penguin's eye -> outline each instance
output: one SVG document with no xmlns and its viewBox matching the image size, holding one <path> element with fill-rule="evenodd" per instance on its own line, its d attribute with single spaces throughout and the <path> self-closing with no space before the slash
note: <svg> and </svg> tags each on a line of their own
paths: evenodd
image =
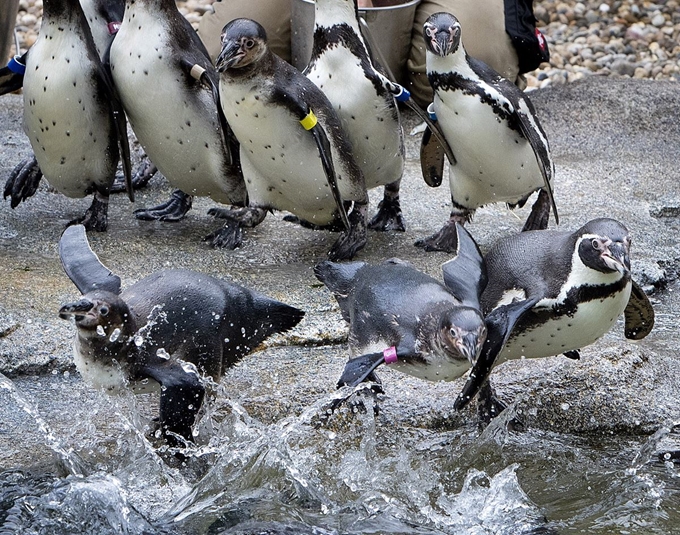
<svg viewBox="0 0 680 535">
<path fill-rule="evenodd" d="M 252 39 L 246 39 L 244 42 L 244 46 L 248 49 L 250 49 L 254 47 L 255 43 L 256 42 Z"/>
<path fill-rule="evenodd" d="M 596 250 L 602 250 L 603 248 L 602 242 L 598 239 L 596 238 L 594 239 L 593 239 L 591 243 L 593 248 Z"/>
<path fill-rule="evenodd" d="M 107 316 L 109 312 L 109 308 L 106 306 L 102 306 L 101 308 L 100 306 L 99 312 L 101 316 Z"/>
</svg>

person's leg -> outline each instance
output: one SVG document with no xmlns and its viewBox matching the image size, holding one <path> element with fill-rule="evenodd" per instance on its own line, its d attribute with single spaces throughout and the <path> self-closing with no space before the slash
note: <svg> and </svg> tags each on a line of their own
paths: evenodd
<svg viewBox="0 0 680 535">
<path fill-rule="evenodd" d="M 468 54 L 486 63 L 510 81 L 517 82 L 519 69 L 517 54 L 505 28 L 504 0 L 423 0 L 418 6 L 415 16 L 411 50 L 407 65 L 409 80 L 409 89 L 414 99 L 423 107 L 432 101 L 432 90 L 426 77 L 425 46 L 422 34 L 423 24 L 431 14 L 442 11 L 451 13 L 460 21 L 462 29 L 462 41 Z"/>
<path fill-rule="evenodd" d="M 199 24 L 198 33 L 213 59 L 220 53 L 220 37 L 223 27 L 231 20 L 242 17 L 252 19 L 260 23 L 266 29 L 269 48 L 287 62 L 291 60 L 291 0 L 218 0 L 213 5 L 214 12 L 208 11 L 203 15 Z"/>
</svg>

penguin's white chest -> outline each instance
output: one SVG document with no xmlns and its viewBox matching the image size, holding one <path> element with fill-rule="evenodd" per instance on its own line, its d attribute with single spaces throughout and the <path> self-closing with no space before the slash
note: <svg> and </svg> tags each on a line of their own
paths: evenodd
<svg viewBox="0 0 680 535">
<path fill-rule="evenodd" d="M 178 67 L 177 51 L 172 46 L 166 20 L 142 9 L 134 9 L 127 6 L 122 25 L 111 47 L 110 57 L 113 77 L 132 128 L 151 160 L 174 186 L 189 194 L 209 196 L 220 202 L 231 202 L 230 191 L 224 178 L 227 156 L 215 103 L 209 89 L 191 78 L 189 74 Z"/>
<path fill-rule="evenodd" d="M 538 358 L 556 355 L 572 350 L 580 349 L 593 343 L 610 330 L 624 311 L 630 298 L 631 286 L 630 282 L 623 290 L 607 298 L 597 299 L 579 304 L 574 315 L 552 316 L 546 321 L 511 337 L 499 357 L 498 363 L 509 359 L 528 358 Z M 550 303 L 545 304 L 550 307 Z"/>
<path fill-rule="evenodd" d="M 251 204 L 289 211 L 310 222 L 322 225 L 332 221 L 335 213 L 335 203 L 322 166 L 318 149 L 311 133 L 304 129 L 298 119 L 282 106 L 267 102 L 258 89 L 220 81 L 220 93 L 224 113 L 240 144 L 241 163 Z M 339 186 L 343 183 L 342 167 L 334 157 Z"/>
<path fill-rule="evenodd" d="M 403 135 L 394 100 L 390 97 L 379 96 L 374 85 L 365 75 L 359 59 L 346 48 L 338 45 L 321 55 L 307 74 L 309 79 L 324 92 L 336 111 L 352 146 L 352 153 L 363 173 L 367 189 L 387 184 L 399 179 L 403 172 L 404 160 Z"/>
<path fill-rule="evenodd" d="M 112 159 L 110 143 L 115 143 L 112 137 L 112 120 L 106 97 L 97 94 L 98 89 L 95 77 L 97 65 L 87 57 L 87 44 L 75 31 L 49 22 L 41 31 L 40 36 L 31 49 L 28 59 L 23 89 L 24 107 L 24 129 L 30 141 L 40 168 L 50 184 L 62 193 L 71 197 L 83 197 L 92 184 L 107 186 L 113 179 L 117 162 Z"/>
<path fill-rule="evenodd" d="M 518 132 L 509 128 L 507 122 L 494 112 L 492 107 L 476 94 L 467 94 L 459 90 L 436 92 L 434 104 L 439 124 L 457 159 L 457 164 L 450 167 L 450 187 L 454 201 L 467 208 L 473 209 L 486 204 L 498 202 L 515 203 L 543 186 L 543 179 L 532 147 Z"/>
</svg>

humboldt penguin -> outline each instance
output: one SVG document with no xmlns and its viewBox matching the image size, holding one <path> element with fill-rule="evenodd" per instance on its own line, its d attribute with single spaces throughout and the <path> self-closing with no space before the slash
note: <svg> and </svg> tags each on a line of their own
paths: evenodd
<svg viewBox="0 0 680 535">
<path fill-rule="evenodd" d="M 70 197 L 82 197 L 94 193 L 93 203 L 84 215 L 69 224 L 82 223 L 90 230 L 105 231 L 107 224 L 109 191 L 114 179 L 119 159 L 122 155 L 124 173 L 130 198 L 133 199 L 127 131 L 123 110 L 108 73 L 100 61 L 86 18 L 77 0 L 45 0 L 43 7 L 43 19 L 38 38 L 25 57 L 25 71 L 23 75 L 24 129 L 32 145 L 34 156 L 19 164 L 11 173 L 5 185 L 4 197 L 10 197 L 12 209 L 35 192 L 43 175 L 58 192 Z"/>
<path fill-rule="evenodd" d="M 432 381 L 451 381 L 463 375 L 478 359 L 486 337 L 485 321 L 479 307 L 479 298 L 485 282 L 485 272 L 482 256 L 475 242 L 462 226 L 457 225 L 457 254 L 443 266 L 446 285 L 400 260 L 392 259 L 378 265 L 370 265 L 363 262 L 337 263 L 326 261 L 317 265 L 314 270 L 316 276 L 334 295 L 340 307 L 343 317 L 349 324 L 348 341 L 351 357 L 337 386 L 354 386 L 365 380 L 377 381 L 373 370 L 383 363 L 406 374 Z"/>
<path fill-rule="evenodd" d="M 377 213 L 367 226 L 372 229 L 405 231 L 399 200 L 399 190 L 405 159 L 403 131 L 396 99 L 383 83 L 384 75 L 380 66 L 375 61 L 367 44 L 362 35 L 358 20 L 356 0 L 317 0 L 315 4 L 315 26 L 311 58 L 303 73 L 323 91 L 335 109 L 352 146 L 352 152 L 363 173 L 367 190 L 384 185 L 384 194 Z M 347 86 L 351 79 L 351 91 Z"/>
<path fill-rule="evenodd" d="M 222 106 L 226 117 L 240 143 L 241 163 L 250 201 L 251 225 L 260 223 L 269 209 L 287 210 L 311 226 L 324 227 L 344 223 L 345 229 L 328 254 L 331 260 L 351 259 L 366 243 L 366 216 L 368 197 L 362 172 L 352 155 L 351 148 L 335 111 L 323 92 L 307 78 L 268 49 L 265 30 L 260 24 L 249 19 L 235 19 L 224 27 L 221 39 L 222 48 L 215 65 L 220 74 L 219 86 Z M 221 215 L 234 219 L 241 216 L 232 211 Z M 345 204 L 353 201 L 352 209 L 348 216 Z"/>
<path fill-rule="evenodd" d="M 456 403 L 456 408 L 461 408 L 471 400 L 479 389 L 483 388 L 480 401 L 490 407 L 492 416 L 502 410 L 502 406 L 494 408 L 495 402 L 487 379 L 492 366 L 510 359 L 539 358 L 561 354 L 578 359 L 578 349 L 594 343 L 611 329 L 622 313 L 625 318 L 625 337 L 638 341 L 650 333 L 654 324 L 654 311 L 645 293 L 631 278 L 630 251 L 631 237 L 625 226 L 613 219 L 601 218 L 590 221 L 574 232 L 545 230 L 523 232 L 501 240 L 490 249 L 485 258 L 488 282 L 481 296 L 481 303 L 488 329 L 487 346 L 471 372 L 470 377 Z"/>
<path fill-rule="evenodd" d="M 450 162 L 449 179 L 452 203 L 451 218 L 439 232 L 430 237 L 417 241 L 416 245 L 429 250 L 448 251 L 452 248 L 455 222 L 463 223 L 469 221 L 477 208 L 490 203 L 505 202 L 512 206 L 524 204 L 533 192 L 540 191 L 523 230 L 547 228 L 551 205 L 557 222 L 558 218 L 552 193 L 554 169 L 546 136 L 531 102 L 523 92 L 482 62 L 468 56 L 461 41 L 461 27 L 454 15 L 439 12 L 430 16 L 424 24 L 423 32 L 427 49 L 426 54 L 427 76 L 434 90 L 433 110 L 439 125 L 454 153 L 455 161 Z M 435 186 L 442 182 L 444 154 L 437 140 L 426 131 L 421 148 L 421 164 L 424 177 L 428 184 Z"/>
<path fill-rule="evenodd" d="M 272 334 L 285 332 L 297 325 L 304 315 L 302 311 L 233 283 L 193 271 L 178 269 L 163 270 L 147 276 L 121 292 L 121 279 L 103 265 L 89 246 L 83 226 L 72 226 L 65 230 L 60 241 L 59 252 L 64 270 L 83 295 L 81 299 L 61 307 L 59 314 L 64 319 L 74 318 L 77 331 L 74 347 L 75 363 L 84 380 L 111 393 L 126 385 L 144 391 L 144 384 L 160 385 L 160 425 L 170 443 L 182 444 L 178 437 L 192 441 L 192 427 L 203 400 L 205 388 L 201 376 L 206 375 L 218 382 L 227 370 Z"/>
<path fill-rule="evenodd" d="M 180 220 L 191 207 L 193 195 L 208 196 L 219 202 L 241 206 L 247 204 L 247 192 L 239 168 L 237 143 L 221 113 L 217 86 L 218 78 L 207 51 L 190 24 L 178 10 L 174 0 L 127 0 L 121 25 L 110 49 L 110 60 L 112 75 L 134 133 L 152 162 L 176 189 L 168 202 L 156 207 L 135 211 L 138 219 Z M 234 248 L 240 243 L 231 232 L 219 229 L 206 238 L 213 246 Z"/>
</svg>

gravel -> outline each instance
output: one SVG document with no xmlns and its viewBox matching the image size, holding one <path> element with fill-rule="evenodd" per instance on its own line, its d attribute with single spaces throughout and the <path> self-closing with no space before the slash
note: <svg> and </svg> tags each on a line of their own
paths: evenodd
<svg viewBox="0 0 680 535">
<path fill-rule="evenodd" d="M 680 81 L 680 10 L 678 0 L 655 3 L 647 1 L 603 1 L 582 2 L 546 0 L 533 3 L 539 27 L 548 41 L 551 53 L 551 61 L 527 76 L 528 88 L 535 88 L 575 81 L 594 74 L 606 76 Z M 42 14 L 42 0 L 21 0 L 17 21 L 18 41 L 22 51 L 35 42 Z M 209 10 L 214 0 L 177 1 L 178 8 L 196 28 L 202 14 Z"/>
</svg>

